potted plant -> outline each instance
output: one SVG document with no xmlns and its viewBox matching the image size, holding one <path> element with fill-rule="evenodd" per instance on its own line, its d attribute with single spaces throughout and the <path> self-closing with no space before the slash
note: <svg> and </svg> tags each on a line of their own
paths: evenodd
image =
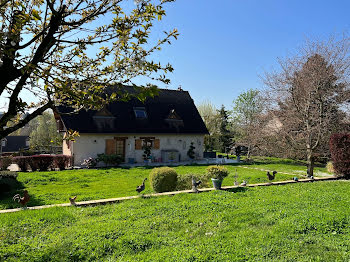
<svg viewBox="0 0 350 262">
<path fill-rule="evenodd" d="M 145 163 L 148 164 L 150 159 L 151 153 L 151 147 L 147 145 L 144 145 L 143 148 L 144 151 L 143 156 L 142 154 Z"/>
<path fill-rule="evenodd" d="M 211 179 L 213 183 L 213 185 L 216 190 L 220 190 L 221 188 L 222 182 L 225 177 L 227 177 L 229 172 L 228 171 L 225 167 L 217 165 L 213 166 L 208 166 L 207 171 L 209 175 L 211 175 L 212 178 Z"/>
</svg>

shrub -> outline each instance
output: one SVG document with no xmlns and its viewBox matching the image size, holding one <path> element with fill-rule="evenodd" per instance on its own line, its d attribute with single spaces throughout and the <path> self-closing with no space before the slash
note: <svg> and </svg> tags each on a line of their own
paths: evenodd
<svg viewBox="0 0 350 262">
<path fill-rule="evenodd" d="M 14 163 L 16 163 L 19 167 L 21 170 L 22 171 L 24 172 L 28 170 L 28 157 L 22 156 L 18 156 L 13 158 Z"/>
<path fill-rule="evenodd" d="M 8 192 L 16 188 L 19 184 L 17 180 L 17 173 L 13 171 L 0 171 L 0 194 L 6 192 Z"/>
<path fill-rule="evenodd" d="M 55 155 L 53 159 L 54 167 L 56 167 L 60 169 L 61 170 L 63 170 L 70 165 L 71 165 L 72 161 L 72 157 L 67 155 Z"/>
<path fill-rule="evenodd" d="M 6 156 L 4 157 L 0 157 L 0 170 L 7 170 L 7 169 L 12 163 L 12 157 L 10 156 Z"/>
<path fill-rule="evenodd" d="M 194 150 L 195 148 L 192 141 L 190 145 L 190 146 L 187 152 L 188 157 L 192 160 L 195 158 L 195 152 Z"/>
<path fill-rule="evenodd" d="M 123 158 L 119 155 L 114 154 L 110 155 L 102 154 L 98 154 L 97 160 L 98 162 L 101 161 L 105 163 L 106 165 L 111 166 L 118 166 L 123 160 Z"/>
<path fill-rule="evenodd" d="M 177 181 L 177 177 L 178 177 L 176 172 L 175 169 L 167 167 L 162 167 L 158 168 L 155 168 L 151 171 L 150 176 L 150 183 L 152 187 L 155 192 L 166 192 L 173 191 L 176 189 Z"/>
<path fill-rule="evenodd" d="M 221 180 L 228 176 L 228 171 L 225 167 L 216 165 L 214 166 L 208 166 L 207 169 L 208 175 L 209 175 L 212 177 L 210 178 L 219 179 Z"/>
<path fill-rule="evenodd" d="M 343 176 L 347 178 L 350 178 L 350 134 L 335 134 L 331 136 L 330 141 L 330 146 L 331 156 L 334 168 L 335 173 L 340 176 Z"/>
<path fill-rule="evenodd" d="M 142 148 L 144 151 L 142 156 L 145 161 L 149 159 L 150 159 L 151 153 L 151 147 L 146 145 L 145 144 Z"/>
<path fill-rule="evenodd" d="M 32 170 L 33 171 L 35 171 L 39 169 L 41 171 L 46 171 L 51 165 L 52 167 L 54 157 L 51 155 L 34 155 L 32 156 L 28 156 L 28 163 Z"/>
</svg>

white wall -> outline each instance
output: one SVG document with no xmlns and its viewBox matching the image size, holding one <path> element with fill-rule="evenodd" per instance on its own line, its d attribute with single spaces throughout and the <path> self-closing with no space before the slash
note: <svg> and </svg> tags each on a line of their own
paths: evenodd
<svg viewBox="0 0 350 262">
<path fill-rule="evenodd" d="M 126 163 L 129 158 L 134 158 L 138 162 L 143 162 L 143 150 L 135 150 L 135 139 L 139 139 L 141 137 L 154 137 L 160 140 L 160 150 L 151 149 L 151 155 L 157 159 L 161 158 L 161 150 L 178 150 L 181 156 L 181 161 L 188 160 L 187 152 L 192 141 L 194 143 L 195 149 L 196 159 L 203 159 L 204 143 L 204 135 L 176 135 L 178 134 L 170 135 L 151 135 L 147 134 L 123 135 L 116 135 L 112 134 L 108 135 L 98 134 L 80 134 L 80 137 L 77 137 L 75 142 L 71 148 L 72 148 L 74 156 L 74 165 L 81 165 L 84 160 L 90 157 L 97 157 L 97 154 L 105 153 L 105 139 L 112 139 L 115 137 L 129 137 L 126 140 Z"/>
</svg>

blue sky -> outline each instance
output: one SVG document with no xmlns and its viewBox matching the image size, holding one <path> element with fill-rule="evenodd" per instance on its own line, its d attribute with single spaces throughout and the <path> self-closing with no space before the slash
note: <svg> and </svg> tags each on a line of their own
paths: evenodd
<svg viewBox="0 0 350 262">
<path fill-rule="evenodd" d="M 160 29 L 166 29 L 172 26 L 178 28 L 180 34 L 179 39 L 170 46 L 165 48 L 159 55 L 160 60 L 167 59 L 174 66 L 175 72 L 170 75 L 172 82 L 169 88 L 175 88 L 182 84 L 183 89 L 188 90 L 197 104 L 205 100 L 209 100 L 218 107 L 223 104 L 230 109 L 234 98 L 242 92 L 250 88 L 262 88 L 263 84 L 259 76 L 277 66 L 277 58 L 286 56 L 301 46 L 307 37 L 325 39 L 332 35 L 338 35 L 349 31 L 350 21 L 350 1 L 270 0 L 221 0 L 217 1 L 201 0 L 179 0 L 167 5 L 167 16 L 162 22 Z"/>
<path fill-rule="evenodd" d="M 175 69 L 174 73 L 168 75 L 173 82 L 166 88 L 175 89 L 180 85 L 183 89 L 189 91 L 196 104 L 209 99 L 218 108 L 222 103 L 230 110 L 234 98 L 242 92 L 251 88 L 262 88 L 263 84 L 259 76 L 277 66 L 276 62 L 278 57 L 284 57 L 300 46 L 307 37 L 315 37 L 321 39 L 326 39 L 331 35 L 344 33 L 349 31 L 350 21 L 350 1 L 280 0 L 177 0 L 177 2 L 166 4 L 167 16 L 155 27 L 154 38 L 160 38 L 164 30 L 177 28 L 180 34 L 179 38 L 156 55 L 155 58 L 163 62 L 170 62 Z M 0 103 L 4 104 L 4 99 L 0 97 Z M 129 5 L 135 5 L 130 0 Z"/>
</svg>

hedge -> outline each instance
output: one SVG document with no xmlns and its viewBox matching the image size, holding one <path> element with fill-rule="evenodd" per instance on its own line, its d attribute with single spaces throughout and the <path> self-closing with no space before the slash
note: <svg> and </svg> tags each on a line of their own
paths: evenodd
<svg viewBox="0 0 350 262">
<path fill-rule="evenodd" d="M 331 156 L 335 173 L 339 176 L 343 176 L 346 178 L 350 178 L 350 134 L 333 134 L 330 139 L 330 146 Z"/>
</svg>

